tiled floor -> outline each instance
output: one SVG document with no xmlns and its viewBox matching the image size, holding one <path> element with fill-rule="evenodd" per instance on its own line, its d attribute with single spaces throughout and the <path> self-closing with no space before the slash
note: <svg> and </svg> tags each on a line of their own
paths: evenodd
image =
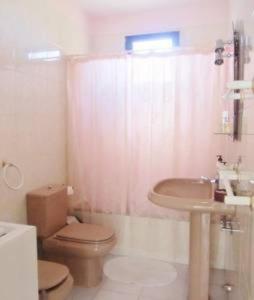
<svg viewBox="0 0 254 300">
<path fill-rule="evenodd" d="M 178 274 L 177 280 L 173 283 L 167 286 L 159 287 L 141 287 L 137 285 L 133 284 L 125 284 L 113 281 L 105 277 L 102 282 L 98 287 L 89 289 L 78 287 L 74 287 L 73 291 L 68 300 L 134 300 L 187 300 L 187 288 L 188 284 L 187 279 L 187 270 L 186 266 L 178 264 L 174 264 L 177 270 Z"/>
<path fill-rule="evenodd" d="M 98 287 L 89 289 L 78 287 L 74 287 L 73 291 L 68 300 L 187 300 L 188 278 L 188 271 L 186 265 L 176 264 L 172 264 L 176 267 L 178 274 L 176 281 L 171 284 L 167 286 L 159 287 L 141 287 L 137 285 L 133 284 L 125 284 L 113 281 L 105 277 L 102 282 Z M 215 281 L 211 287 L 211 299 L 222 300 L 226 300 L 225 294 L 219 283 Z"/>
</svg>

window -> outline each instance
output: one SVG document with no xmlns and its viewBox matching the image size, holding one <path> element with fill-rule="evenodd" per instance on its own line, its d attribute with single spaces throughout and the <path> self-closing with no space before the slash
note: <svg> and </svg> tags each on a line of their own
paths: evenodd
<svg viewBox="0 0 254 300">
<path fill-rule="evenodd" d="M 167 32 L 163 33 L 147 34 L 137 35 L 127 36 L 125 39 L 125 49 L 129 52 L 141 53 L 158 52 L 165 52 L 170 50 L 175 47 L 178 47 L 179 45 L 180 36 L 179 32 Z"/>
</svg>

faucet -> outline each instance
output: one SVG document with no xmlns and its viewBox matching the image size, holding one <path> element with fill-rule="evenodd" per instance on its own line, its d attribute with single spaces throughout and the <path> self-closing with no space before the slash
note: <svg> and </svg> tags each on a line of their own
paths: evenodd
<svg viewBox="0 0 254 300">
<path fill-rule="evenodd" d="M 242 156 L 239 156 L 236 163 L 234 164 L 233 169 L 236 173 L 239 180 L 240 169 L 242 162 Z"/>
</svg>

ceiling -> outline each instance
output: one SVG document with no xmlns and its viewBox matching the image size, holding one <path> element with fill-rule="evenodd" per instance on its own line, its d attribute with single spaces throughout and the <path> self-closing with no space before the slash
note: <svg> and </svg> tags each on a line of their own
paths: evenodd
<svg viewBox="0 0 254 300">
<path fill-rule="evenodd" d="M 209 0 L 150 0 L 78 0 L 81 4 L 87 13 L 100 16 L 105 15 L 117 14 L 124 13 L 134 13 L 142 11 L 150 11 L 154 9 L 161 9 L 175 5 L 187 4 L 207 1 Z"/>
</svg>

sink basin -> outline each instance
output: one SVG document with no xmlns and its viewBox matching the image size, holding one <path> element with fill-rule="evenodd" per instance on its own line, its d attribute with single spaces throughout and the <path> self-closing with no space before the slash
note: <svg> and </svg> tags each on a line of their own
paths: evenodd
<svg viewBox="0 0 254 300">
<path fill-rule="evenodd" d="M 207 180 L 199 179 L 184 179 L 181 178 L 177 179 L 167 179 L 159 182 L 155 186 L 151 191 L 147 197 L 155 204 L 167 208 L 180 210 L 191 211 L 217 213 L 228 213 L 233 212 L 234 208 L 227 206 L 223 203 L 218 202 L 214 201 L 213 196 L 213 186 L 211 182 Z"/>
<path fill-rule="evenodd" d="M 214 187 L 210 181 L 201 179 L 185 179 L 181 178 L 175 179 L 165 179 L 156 184 L 149 194 L 148 197 L 150 201 L 159 206 L 171 209 L 190 211 L 190 248 L 189 271 L 189 287 L 188 300 L 209 300 L 209 274 L 210 268 L 209 264 L 210 260 L 210 225 L 211 213 L 235 213 L 235 208 L 226 204 L 214 201 L 213 196 Z"/>
</svg>

